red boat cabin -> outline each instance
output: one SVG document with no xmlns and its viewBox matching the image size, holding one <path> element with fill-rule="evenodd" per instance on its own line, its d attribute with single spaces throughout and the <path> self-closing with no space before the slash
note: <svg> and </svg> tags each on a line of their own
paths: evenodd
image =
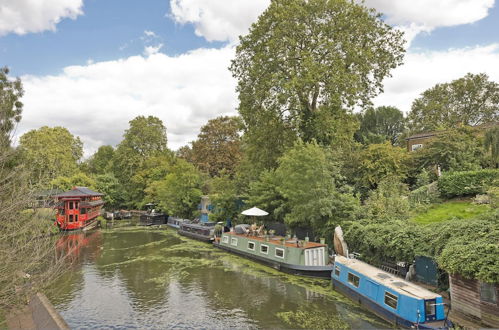
<svg viewBox="0 0 499 330">
<path fill-rule="evenodd" d="M 62 230 L 72 230 L 81 229 L 92 223 L 94 219 L 100 216 L 101 208 L 104 203 L 102 199 L 103 194 L 91 190 L 85 187 L 74 187 L 73 189 L 54 196 L 58 201 L 55 207 L 57 211 L 55 224 Z"/>
</svg>

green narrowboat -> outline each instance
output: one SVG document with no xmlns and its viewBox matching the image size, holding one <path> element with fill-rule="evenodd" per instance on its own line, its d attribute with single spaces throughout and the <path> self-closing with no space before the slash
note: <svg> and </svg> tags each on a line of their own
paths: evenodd
<svg viewBox="0 0 499 330">
<path fill-rule="evenodd" d="M 215 246 L 224 250 L 249 258 L 290 274 L 307 276 L 324 278 L 329 279 L 334 266 L 329 261 L 327 245 L 313 242 L 301 241 L 294 239 L 286 240 L 283 236 L 271 237 L 260 235 L 253 235 L 246 233 L 239 234 L 235 232 L 225 232 L 213 242 Z"/>
</svg>

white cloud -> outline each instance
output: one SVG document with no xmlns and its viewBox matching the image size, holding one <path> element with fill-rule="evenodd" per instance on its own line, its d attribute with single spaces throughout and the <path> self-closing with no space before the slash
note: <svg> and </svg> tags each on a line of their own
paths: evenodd
<svg viewBox="0 0 499 330">
<path fill-rule="evenodd" d="M 158 44 L 160 45 L 152 46 L 145 46 L 144 51 L 144 56 L 148 56 L 156 54 L 160 51 L 163 46 L 163 44 Z"/>
<path fill-rule="evenodd" d="M 157 37 L 157 34 L 156 36 L 155 32 L 147 30 L 145 30 L 144 33 L 146 36 L 151 37 Z"/>
<path fill-rule="evenodd" d="M 230 1 L 224 0 L 170 0 L 173 19 L 181 24 L 192 23 L 195 27 L 195 31 L 196 35 L 204 37 L 207 41 L 226 41 L 233 42 L 237 41 L 239 35 L 246 34 L 250 26 L 265 9 L 269 4 L 270 0 L 234 0 Z"/>
<path fill-rule="evenodd" d="M 460 49 L 452 49 L 445 51 L 431 51 L 418 53 L 412 52 L 407 53 L 405 59 L 405 64 L 393 71 L 393 77 L 385 80 L 385 93 L 377 97 L 374 101 L 376 106 L 387 105 L 392 105 L 397 107 L 404 112 L 408 112 L 414 99 L 419 97 L 421 93 L 439 83 L 445 83 L 465 76 L 468 72 L 473 73 L 486 73 L 490 79 L 499 83 L 499 66 L 495 65 L 499 62 L 499 43 L 486 46 Z"/>
<path fill-rule="evenodd" d="M 18 129 L 18 137 L 30 129 L 35 129 L 45 125 L 66 127 L 74 134 L 81 137 L 85 145 L 86 156 L 90 155 L 100 146 L 106 144 L 115 145 L 121 141 L 123 132 L 128 126 L 128 121 L 139 115 L 153 115 L 159 117 L 167 128 L 169 148 L 175 149 L 195 139 L 201 126 L 210 119 L 220 115 L 236 114 L 237 98 L 235 92 L 235 82 L 227 68 L 235 50 L 231 46 L 220 49 L 199 49 L 174 58 L 160 53 L 152 54 L 147 57 L 135 56 L 115 61 L 99 62 L 83 66 L 74 66 L 66 67 L 61 75 L 40 77 L 30 76 L 21 77 L 25 88 L 23 119 Z"/>
<path fill-rule="evenodd" d="M 419 0 L 415 1 L 399 0 L 366 0 L 366 6 L 372 7 L 385 14 L 388 23 L 396 26 L 406 33 L 406 38 L 409 44 L 416 35 L 422 32 L 429 32 L 438 27 L 454 26 L 476 22 L 486 17 L 489 11 L 494 5 L 495 0 Z M 235 1 L 219 0 L 170 0 L 173 19 L 182 24 L 190 23 L 194 25 L 196 34 L 203 37 L 209 41 L 225 41 L 236 42 L 239 35 L 246 34 L 250 26 L 265 9 L 270 4 L 270 0 L 239 0 Z"/>
<path fill-rule="evenodd" d="M 32 32 L 41 32 L 47 30 L 55 30 L 57 25 L 62 19 L 67 18 L 75 19 L 79 15 L 83 14 L 82 8 L 83 4 L 83 0 L 0 0 L 0 36 L 10 33 L 15 33 L 20 35 Z"/>
<path fill-rule="evenodd" d="M 374 8 L 383 13 L 386 17 L 387 23 L 395 25 L 405 32 L 405 36 L 409 44 L 418 33 L 425 32 L 430 32 L 434 29 L 440 27 L 447 27 L 473 23 L 486 17 L 489 11 L 494 5 L 495 0 L 419 0 L 415 1 L 393 0 L 366 0 L 366 5 Z"/>
</svg>

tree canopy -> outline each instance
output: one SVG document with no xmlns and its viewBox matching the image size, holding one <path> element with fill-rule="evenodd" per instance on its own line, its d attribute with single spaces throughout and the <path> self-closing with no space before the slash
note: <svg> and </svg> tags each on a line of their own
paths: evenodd
<svg viewBox="0 0 499 330">
<path fill-rule="evenodd" d="M 34 182 L 43 185 L 47 185 L 49 181 L 60 176 L 71 176 L 78 170 L 78 162 L 83 154 L 83 144 L 79 138 L 72 135 L 66 128 L 60 127 L 49 127 L 45 126 L 36 130 L 32 130 L 21 136 L 19 146 L 22 157 L 26 165 L 30 168 Z"/>
<path fill-rule="evenodd" d="M 358 115 L 360 123 L 359 129 L 355 134 L 356 140 L 364 144 L 382 143 L 388 140 L 393 144 L 396 144 L 398 136 L 405 130 L 405 121 L 403 113 L 395 107 L 389 106 L 383 106 L 375 108 L 369 108 Z"/>
<path fill-rule="evenodd" d="M 241 121 L 239 117 L 222 116 L 209 120 L 207 124 L 203 126 L 197 140 L 192 143 L 192 149 L 186 158 L 198 167 L 202 171 L 207 173 L 211 176 L 218 176 L 222 170 L 233 176 L 241 157 L 240 142 Z M 184 153 L 188 150 L 183 150 Z"/>
<path fill-rule="evenodd" d="M 347 0 L 274 0 L 251 28 L 249 34 L 240 38 L 240 42 L 230 68 L 234 77 L 238 80 L 239 112 L 249 133 L 257 140 L 271 141 L 273 145 L 290 142 L 265 138 L 276 131 L 261 129 L 270 120 L 278 122 L 274 130 L 288 130 L 306 142 L 314 139 L 322 144 L 340 142 L 346 136 L 350 139 L 357 128 L 355 119 L 344 109 L 351 109 L 356 105 L 365 105 L 382 90 L 382 80 L 390 74 L 390 70 L 401 64 L 404 52 L 402 33 L 385 24 L 374 10 Z M 282 153 L 273 155 L 277 159 Z"/>
<path fill-rule="evenodd" d="M 490 80 L 486 74 L 473 74 L 469 73 L 464 77 L 453 81 L 449 83 L 438 84 L 422 93 L 420 97 L 413 102 L 411 110 L 408 117 L 412 130 L 417 131 L 428 131 L 445 128 L 454 128 L 460 125 L 465 125 L 474 126 L 490 122 L 499 121 L 499 84 Z"/>
<path fill-rule="evenodd" d="M 90 172 L 96 174 L 103 174 L 110 171 L 112 167 L 112 162 L 115 150 L 112 146 L 108 145 L 104 145 L 99 147 L 98 149 L 87 162 L 88 167 Z"/>
</svg>

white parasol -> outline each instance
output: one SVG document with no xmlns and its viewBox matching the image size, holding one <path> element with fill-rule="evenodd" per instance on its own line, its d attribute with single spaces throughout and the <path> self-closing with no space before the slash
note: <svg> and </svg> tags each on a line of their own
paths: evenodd
<svg viewBox="0 0 499 330">
<path fill-rule="evenodd" d="M 269 213 L 256 207 L 254 207 L 249 209 L 248 209 L 241 212 L 242 215 L 253 216 L 265 216 L 269 214 Z"/>
</svg>

